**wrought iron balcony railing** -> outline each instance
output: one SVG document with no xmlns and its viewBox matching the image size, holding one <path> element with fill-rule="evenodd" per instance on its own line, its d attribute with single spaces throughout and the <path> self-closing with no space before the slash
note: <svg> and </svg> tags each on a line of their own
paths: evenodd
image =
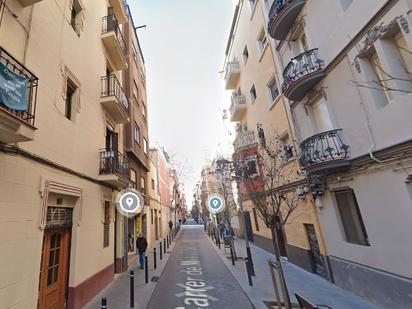
<svg viewBox="0 0 412 309">
<path fill-rule="evenodd" d="M 114 149 L 100 149 L 100 165 L 99 174 L 103 175 L 111 174 L 115 174 L 127 179 L 131 178 L 130 177 L 130 167 L 128 159 L 122 154 L 118 151 Z"/>
<path fill-rule="evenodd" d="M 110 75 L 101 77 L 101 95 L 102 99 L 104 97 L 115 96 L 119 102 L 121 102 L 122 105 L 126 112 L 127 111 L 128 111 L 129 106 L 128 99 L 119 81 L 116 76 L 117 75 L 112 74 Z"/>
<path fill-rule="evenodd" d="M 303 141 L 300 146 L 301 150 L 300 163 L 303 169 L 309 168 L 315 165 L 326 163 L 331 163 L 346 160 L 349 156 L 349 146 L 344 143 L 341 135 L 342 129 L 336 129 L 314 135 Z M 333 163 L 328 167 L 333 169 Z M 336 167 L 341 166 L 339 163 Z"/>
<path fill-rule="evenodd" d="M 311 49 L 300 54 L 291 60 L 286 67 L 283 72 L 283 76 L 284 82 L 282 88 L 282 90 L 287 97 L 294 100 L 298 99 L 305 94 L 305 91 L 310 90 L 313 86 L 320 79 L 324 76 L 318 73 L 323 73 L 324 61 L 318 57 L 318 49 Z M 292 89 L 299 81 L 302 86 L 300 89 Z M 292 90 L 297 90 L 298 93 L 294 94 Z M 305 80 L 308 82 L 305 85 Z"/>
<path fill-rule="evenodd" d="M 247 131 L 245 132 L 239 132 L 233 144 L 235 151 L 236 151 L 243 148 L 247 148 L 253 145 L 257 144 L 257 139 L 256 141 L 255 135 L 253 131 Z"/>
<path fill-rule="evenodd" d="M 1 74 L 5 76 L 4 81 L 0 87 L 0 109 L 4 110 L 30 125 L 34 126 L 36 104 L 37 96 L 38 78 L 5 50 L 0 47 L 0 68 Z"/>
<path fill-rule="evenodd" d="M 231 120 L 234 121 L 239 121 L 241 117 L 246 109 L 247 105 L 246 103 L 246 99 L 244 95 L 237 95 L 237 94 L 232 96 L 231 101 L 232 102 L 230 108 Z"/>
<path fill-rule="evenodd" d="M 115 33 L 117 40 L 124 55 L 128 54 L 127 53 L 127 47 L 123 35 L 116 17 L 114 14 L 112 14 L 102 18 L 102 34 L 108 33 L 112 31 Z"/>
<path fill-rule="evenodd" d="M 305 0 L 274 0 L 271 7 L 269 12 L 268 31 L 271 36 L 275 39 L 279 40 L 283 40 L 287 35 L 291 26 L 301 10 L 305 3 Z"/>
</svg>

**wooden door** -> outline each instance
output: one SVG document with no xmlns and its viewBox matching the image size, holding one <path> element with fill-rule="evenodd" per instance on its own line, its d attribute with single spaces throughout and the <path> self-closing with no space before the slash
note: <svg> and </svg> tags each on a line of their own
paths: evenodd
<svg viewBox="0 0 412 309">
<path fill-rule="evenodd" d="M 70 228 L 54 228 L 52 229 L 46 229 L 44 233 L 42 255 L 39 288 L 39 309 L 62 309 L 66 307 L 68 276 L 68 270 L 70 246 Z"/>
<path fill-rule="evenodd" d="M 310 248 L 310 253 L 312 262 L 312 266 L 313 272 L 321 276 L 326 277 L 326 273 L 324 261 L 322 256 L 317 238 L 314 226 L 313 224 L 305 224 L 305 228 L 306 230 Z"/>
</svg>

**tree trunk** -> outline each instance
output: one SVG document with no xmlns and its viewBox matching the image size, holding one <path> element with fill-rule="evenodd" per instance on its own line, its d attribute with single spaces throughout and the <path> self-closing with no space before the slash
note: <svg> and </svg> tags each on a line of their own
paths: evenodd
<svg viewBox="0 0 412 309">
<path fill-rule="evenodd" d="M 276 220 L 272 220 L 272 224 L 273 223 L 270 227 L 271 230 L 272 240 L 274 248 L 276 261 L 278 268 L 279 279 L 284 299 L 284 302 L 286 309 L 292 309 L 289 295 L 286 283 L 284 276 L 283 270 L 280 257 L 280 252 L 277 239 L 277 232 L 275 224 L 276 224 Z"/>
</svg>

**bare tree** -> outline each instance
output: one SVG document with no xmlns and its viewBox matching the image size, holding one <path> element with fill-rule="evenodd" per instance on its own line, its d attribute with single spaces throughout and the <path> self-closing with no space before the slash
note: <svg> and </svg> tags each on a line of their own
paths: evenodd
<svg viewBox="0 0 412 309">
<path fill-rule="evenodd" d="M 241 190 L 240 194 L 244 195 L 242 199 L 250 199 L 255 208 L 267 227 L 271 230 L 272 239 L 280 282 L 284 297 L 285 305 L 290 307 L 290 301 L 281 263 L 281 252 L 278 241 L 280 232 L 281 234 L 284 226 L 298 207 L 298 203 L 299 199 L 294 190 L 291 190 L 289 184 L 302 178 L 299 171 L 294 165 L 287 164 L 290 159 L 295 156 L 293 146 L 289 145 L 283 145 L 278 135 L 274 134 L 267 142 L 262 127 L 258 123 L 258 133 L 260 145 L 261 146 L 253 156 L 246 152 L 237 155 L 236 161 L 238 165 L 243 166 L 241 178 Z"/>
<path fill-rule="evenodd" d="M 233 179 L 230 170 L 227 165 L 222 165 L 218 163 L 224 160 L 223 156 L 218 156 L 214 161 L 214 165 L 213 169 L 216 182 L 219 192 L 223 197 L 225 201 L 226 206 L 224 212 L 224 217 L 229 227 L 230 233 L 232 234 L 231 218 L 237 215 L 237 207 L 234 198 L 232 185 Z"/>
</svg>

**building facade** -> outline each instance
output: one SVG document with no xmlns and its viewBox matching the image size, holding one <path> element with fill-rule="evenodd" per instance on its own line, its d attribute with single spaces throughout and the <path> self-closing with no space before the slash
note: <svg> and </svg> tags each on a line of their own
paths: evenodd
<svg viewBox="0 0 412 309">
<path fill-rule="evenodd" d="M 267 1 L 253 1 L 245 0 L 239 2 L 236 7 L 226 50 L 224 77 L 226 90 L 232 91 L 231 104 L 229 110 L 229 116 L 231 121 L 236 123 L 236 137 L 234 143 L 234 160 L 245 161 L 255 165 L 256 178 L 263 178 L 263 172 L 258 165 L 257 158 L 263 149 L 258 145 L 257 134 L 257 124 L 261 125 L 266 134 L 267 140 L 271 139 L 277 142 L 277 147 L 285 159 L 281 169 L 287 171 L 288 177 L 280 184 L 278 189 L 293 194 L 298 191 L 303 192 L 306 182 L 300 170 L 297 158 L 294 128 L 290 120 L 288 107 L 281 90 L 281 81 L 278 67 L 275 61 L 276 57 L 276 47 L 271 40 L 267 28 L 269 10 Z M 327 258 L 328 254 L 312 197 L 304 194 L 299 199 L 297 207 L 283 226 L 277 224 L 277 238 L 281 255 L 287 256 L 290 261 L 309 271 L 316 273 L 326 278 L 330 278 Z M 253 241 L 258 245 L 272 252 L 274 251 L 271 231 L 265 224 L 252 200 L 246 197 L 250 188 L 241 183 L 239 189 L 245 211 L 246 229 L 249 239 Z M 265 190 L 263 181 L 261 181 L 261 191 Z M 278 217 L 279 222 L 283 219 Z"/>
<path fill-rule="evenodd" d="M 128 20 L 124 27 L 124 38 L 128 52 L 127 57 L 127 67 L 123 72 L 123 77 L 125 93 L 129 100 L 128 116 L 130 121 L 124 125 L 124 141 L 125 151 L 130 167 L 130 172 L 131 186 L 142 194 L 144 198 L 144 206 L 142 211 L 137 216 L 128 219 L 127 224 L 129 265 L 137 256 L 136 240 L 140 232 L 146 238 L 150 240 L 151 219 L 150 200 L 148 192 L 150 163 L 149 154 L 148 120 L 147 103 L 146 78 L 146 72 L 144 58 L 136 31 L 134 22 L 128 7 Z"/>
<path fill-rule="evenodd" d="M 115 265 L 124 263 L 124 220 L 115 209 L 114 202 L 117 192 L 129 185 L 130 173 L 128 159 L 123 153 L 123 125 L 129 121 L 127 97 L 124 92 L 122 71 L 127 67 L 127 52 L 123 34 L 123 25 L 129 19 L 123 0 L 93 1 L 72 0 L 62 1 L 11 0 L 1 4 L 3 13 L 0 28 L 0 73 L 4 82 L 0 87 L 0 238 L 0 290 L 2 306 L 9 308 L 80 308 L 114 279 Z"/>
<path fill-rule="evenodd" d="M 300 163 L 305 172 L 315 198 L 329 253 L 333 281 L 338 285 L 354 292 L 385 308 L 408 308 L 412 306 L 412 302 L 409 296 L 412 286 L 411 241 L 410 237 L 412 193 L 411 181 L 412 177 L 411 152 L 412 130 L 410 116 L 412 112 L 411 99 L 412 48 L 411 15 L 412 2 L 407 0 L 325 1 L 275 1 L 271 4 L 268 30 L 275 40 L 277 65 L 284 71 L 281 75 L 283 93 L 288 99 L 300 146 Z"/>
</svg>

